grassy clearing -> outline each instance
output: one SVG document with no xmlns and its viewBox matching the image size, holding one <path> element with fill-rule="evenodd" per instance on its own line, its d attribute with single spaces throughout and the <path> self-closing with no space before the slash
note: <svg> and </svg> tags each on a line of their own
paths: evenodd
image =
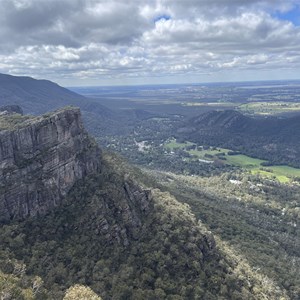
<svg viewBox="0 0 300 300">
<path fill-rule="evenodd" d="M 287 166 L 283 165 L 281 166 L 273 166 L 269 168 L 273 171 L 273 172 L 278 180 L 281 182 L 289 182 L 291 177 L 300 177 L 300 169 L 294 168 Z"/>
<path fill-rule="evenodd" d="M 272 178 L 276 178 L 279 182 L 284 183 L 288 183 L 292 180 L 286 175 L 279 175 L 281 174 L 273 171 L 272 170 L 273 169 L 267 168 L 271 170 L 270 171 L 268 171 L 262 170 L 258 168 L 255 168 L 251 169 L 251 174 L 256 175 L 261 175 L 263 177 Z"/>
<path fill-rule="evenodd" d="M 189 146 L 195 145 L 195 143 L 190 142 L 182 143 L 178 143 L 174 138 L 165 144 L 165 148 L 172 149 L 170 150 L 180 149 L 184 150 L 190 154 L 195 156 L 200 159 L 208 160 L 213 161 L 217 159 L 219 155 L 223 153 L 225 158 L 225 162 L 230 165 L 239 167 L 244 169 L 254 175 L 258 174 L 264 177 L 277 179 L 280 183 L 287 183 L 291 181 L 293 177 L 300 177 L 300 169 L 290 167 L 285 165 L 279 166 L 274 166 L 264 167 L 260 164 L 267 161 L 255 158 L 240 154 L 236 155 L 228 155 L 229 149 L 211 147 L 210 149 L 196 150 L 190 150 L 184 149 Z"/>
<path fill-rule="evenodd" d="M 226 159 L 228 163 L 233 165 L 242 167 L 247 168 L 260 167 L 262 162 L 264 162 L 264 160 L 262 160 L 254 158 L 244 155 L 238 154 L 240 155 L 228 155 L 227 154 Z"/>
<path fill-rule="evenodd" d="M 241 112 L 250 114 L 265 115 L 274 115 L 282 113 L 300 111 L 300 103 L 291 102 L 275 101 L 277 102 L 271 101 L 269 102 L 253 102 L 245 104 L 240 105 L 238 108 Z"/>
<path fill-rule="evenodd" d="M 264 167 L 260 164 L 266 160 L 262 160 L 243 155 L 235 155 L 231 156 L 227 155 L 226 158 L 228 163 L 237 166 L 247 169 L 253 174 L 258 174 L 264 177 L 272 178 L 276 178 L 279 182 L 284 183 L 290 182 L 293 177 L 300 177 L 300 169 L 290 167 L 284 165 L 280 166 L 276 166 Z"/>
<path fill-rule="evenodd" d="M 236 103 L 230 102 L 223 102 L 219 101 L 221 102 L 184 102 L 180 104 L 183 106 L 204 106 L 221 107 L 234 107 L 240 104 Z"/>
<path fill-rule="evenodd" d="M 195 145 L 194 143 L 190 142 L 183 143 L 179 143 L 174 139 L 171 140 L 167 143 L 164 145 L 164 147 L 172 150 L 177 149 L 182 149 L 188 146 Z"/>
</svg>

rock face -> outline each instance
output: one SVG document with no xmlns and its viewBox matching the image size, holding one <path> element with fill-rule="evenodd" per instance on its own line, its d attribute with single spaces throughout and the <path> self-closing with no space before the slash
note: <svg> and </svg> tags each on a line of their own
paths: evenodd
<svg viewBox="0 0 300 300">
<path fill-rule="evenodd" d="M 28 216 L 34 216 L 45 213 L 50 209 L 60 204 L 64 197 L 78 179 L 98 171 L 101 167 L 101 153 L 95 142 L 91 140 L 83 127 L 79 109 L 71 108 L 66 108 L 50 114 L 35 118 L 27 119 L 22 125 L 12 129 L 0 131 L 0 221 L 7 221 L 13 219 L 22 219 Z"/>
<path fill-rule="evenodd" d="M 78 223 L 96 236 L 95 239 L 99 238 L 98 243 L 104 246 L 115 245 L 127 246 L 140 238 L 143 226 L 147 221 L 149 214 L 153 213 L 154 205 L 153 196 L 151 190 L 146 190 L 125 176 L 123 179 L 110 178 L 110 182 L 106 182 L 104 186 L 96 188 L 94 194 L 88 196 L 84 202 L 84 206 L 80 211 L 82 212 L 74 222 L 73 226 L 69 224 L 73 229 L 78 227 Z M 77 202 L 81 201 L 78 198 Z M 75 194 L 78 194 L 75 190 Z"/>
</svg>

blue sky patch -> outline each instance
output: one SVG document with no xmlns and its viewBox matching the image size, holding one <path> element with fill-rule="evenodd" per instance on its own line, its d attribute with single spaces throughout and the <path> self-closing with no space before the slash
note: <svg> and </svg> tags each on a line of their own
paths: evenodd
<svg viewBox="0 0 300 300">
<path fill-rule="evenodd" d="M 157 17 L 154 18 L 154 23 L 155 23 L 161 20 L 166 20 L 166 21 L 171 19 L 171 16 L 166 14 L 162 14 L 164 15 L 161 15 Z"/>
<path fill-rule="evenodd" d="M 296 26 L 300 26 L 300 4 L 293 8 L 293 9 L 289 11 L 284 13 L 278 12 L 273 15 L 275 17 L 282 20 L 286 20 L 291 22 Z"/>
</svg>

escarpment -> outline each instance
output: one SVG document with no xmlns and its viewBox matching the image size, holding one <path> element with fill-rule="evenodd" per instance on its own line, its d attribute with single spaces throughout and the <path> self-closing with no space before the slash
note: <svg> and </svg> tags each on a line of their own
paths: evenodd
<svg viewBox="0 0 300 300">
<path fill-rule="evenodd" d="M 22 219 L 28 216 L 43 214 L 59 204 L 77 180 L 95 172 L 101 168 L 100 151 L 94 141 L 90 139 L 83 126 L 79 109 L 73 108 L 66 108 L 47 115 L 33 118 L 17 115 L 3 116 L 0 122 L 0 164 L 0 221 L 7 221 L 13 219 Z"/>
</svg>

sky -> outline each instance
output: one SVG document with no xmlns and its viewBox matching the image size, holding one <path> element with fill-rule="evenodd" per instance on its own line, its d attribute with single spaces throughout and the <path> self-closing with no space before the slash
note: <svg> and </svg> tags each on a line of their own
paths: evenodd
<svg viewBox="0 0 300 300">
<path fill-rule="evenodd" d="M 300 79 L 300 0 L 104 0 L 0 0 L 0 72 L 20 76 L 31 76 L 38 79 L 48 79 L 65 86 L 85 86 L 186 83 L 265 80 Z"/>
</svg>

